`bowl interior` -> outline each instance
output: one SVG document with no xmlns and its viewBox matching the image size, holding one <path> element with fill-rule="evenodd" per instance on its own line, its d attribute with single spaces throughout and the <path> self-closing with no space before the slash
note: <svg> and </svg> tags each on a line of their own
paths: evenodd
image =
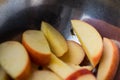
<svg viewBox="0 0 120 80">
<path fill-rule="evenodd" d="M 14 40 L 21 41 L 22 32 L 28 29 L 40 29 L 41 21 L 45 21 L 49 23 L 55 27 L 58 31 L 60 31 L 65 38 L 68 39 L 76 40 L 77 42 L 77 38 L 74 35 L 72 30 L 70 20 L 73 19 L 83 19 L 87 18 L 91 19 L 94 18 L 102 20 L 107 22 L 110 24 L 120 27 L 120 10 L 119 12 L 120 4 L 116 1 L 113 5 L 112 0 L 110 1 L 106 0 L 106 1 L 101 0 L 96 1 L 92 0 L 89 1 L 85 0 L 83 3 L 81 0 L 77 0 L 73 1 L 72 0 L 68 1 L 69 0 L 64 1 L 60 0 L 57 4 L 52 5 L 48 5 L 48 4 L 31 7 L 26 8 L 19 11 L 15 13 L 8 17 L 5 21 L 0 27 L 0 42 L 2 42 L 8 40 Z M 119 68 L 116 75 L 114 80 L 119 80 L 120 78 L 119 79 L 120 70 L 120 66 Z M 75 4 L 72 4 L 73 3 Z M 107 32 L 107 29 L 106 30 Z"/>
</svg>

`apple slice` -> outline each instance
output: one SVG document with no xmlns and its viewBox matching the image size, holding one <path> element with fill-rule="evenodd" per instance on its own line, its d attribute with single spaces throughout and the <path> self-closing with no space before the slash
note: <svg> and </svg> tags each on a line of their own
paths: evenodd
<svg viewBox="0 0 120 80">
<path fill-rule="evenodd" d="M 7 41 L 0 44 L 0 63 L 4 70 L 14 79 L 23 80 L 28 77 L 31 70 L 30 61 L 28 54 L 26 50 L 22 44 L 16 41 Z"/>
<path fill-rule="evenodd" d="M 42 32 L 38 30 L 28 30 L 24 32 L 22 38 L 22 42 L 23 44 L 30 54 L 30 56 L 34 63 L 35 63 L 39 65 L 45 65 L 49 63 L 50 59 L 51 52 L 49 46 L 49 45 L 43 33 L 44 32 Z"/>
<path fill-rule="evenodd" d="M 49 62 L 48 68 L 50 69 L 64 79 L 69 75 L 75 71 L 75 70 L 68 65 L 58 58 L 53 54 L 51 56 L 50 64 Z"/>
<path fill-rule="evenodd" d="M 115 43 L 111 40 L 107 38 L 104 38 L 103 41 L 104 50 L 103 51 L 103 55 L 98 68 L 97 79 L 98 80 L 113 80 L 117 70 L 119 62 L 119 51 Z"/>
<path fill-rule="evenodd" d="M 87 69 L 81 69 L 77 71 L 69 76 L 66 80 L 97 80 L 93 74 L 92 73 L 92 72 Z"/>
<path fill-rule="evenodd" d="M 52 72 L 48 70 L 36 70 L 38 71 L 34 71 L 28 80 L 64 80 L 59 77 L 59 76 Z"/>
<path fill-rule="evenodd" d="M 87 56 L 91 63 L 94 67 L 98 64 L 100 59 L 102 55 L 103 47 L 102 37 L 101 36 L 98 32 L 94 27 L 90 25 L 85 22 L 78 20 L 71 20 L 72 25 L 73 29 L 75 32 L 80 42 L 83 47 L 83 48 L 85 51 Z"/>
<path fill-rule="evenodd" d="M 89 73 L 90 74 L 93 80 L 95 80 L 97 79 L 93 79 L 93 76 L 95 78 L 92 73 L 88 70 L 89 69 L 85 69 L 85 71 L 82 72 L 82 70 L 84 70 L 84 68 L 79 70 L 74 69 L 68 65 L 58 58 L 53 54 L 51 56 L 51 60 L 48 66 L 49 70 L 50 69 L 58 75 L 65 80 L 78 80 L 78 78 L 83 76 L 84 75 L 84 76 L 87 75 L 88 75 L 86 72 L 87 71 L 88 72 L 89 71 Z M 86 73 L 84 74 L 81 73 L 84 73 L 85 72 Z M 74 78 L 76 79 L 73 79 Z"/>
<path fill-rule="evenodd" d="M 0 80 L 9 80 L 8 74 L 0 67 Z"/>
<path fill-rule="evenodd" d="M 85 56 L 85 54 L 81 46 L 81 45 L 76 42 L 71 40 L 67 40 L 68 48 L 68 52 L 66 53 L 61 57 L 59 58 L 62 60 L 66 63 L 71 64 L 79 65 L 83 60 Z"/>
<path fill-rule="evenodd" d="M 42 22 L 41 27 L 41 29 L 45 35 L 50 45 L 52 52 L 54 52 L 57 57 L 63 56 L 65 52 L 66 53 L 68 49 L 67 43 L 65 39 L 60 33 L 61 32 L 59 32 L 51 25 L 45 22 Z"/>
</svg>

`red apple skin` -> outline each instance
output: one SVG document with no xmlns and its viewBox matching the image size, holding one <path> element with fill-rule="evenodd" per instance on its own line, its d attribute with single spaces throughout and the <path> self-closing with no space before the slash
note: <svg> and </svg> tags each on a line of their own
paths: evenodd
<svg viewBox="0 0 120 80">
<path fill-rule="evenodd" d="M 100 55 L 98 55 L 91 60 L 95 62 L 92 63 L 95 64 L 97 67 L 97 65 L 99 62 L 101 58 L 102 54 L 101 54 L 103 51 L 103 47 L 98 54 Z M 94 66 L 94 67 L 95 67 L 96 66 Z"/>
<path fill-rule="evenodd" d="M 31 63 L 29 59 L 28 62 L 25 68 L 21 74 L 15 79 L 18 80 L 27 80 L 27 79 L 30 75 L 31 71 L 32 73 Z"/>
<path fill-rule="evenodd" d="M 115 55 L 112 56 L 114 56 L 111 68 L 110 67 L 111 71 L 110 69 L 108 76 L 107 74 L 107 80 L 115 79 L 114 78 L 114 77 L 116 73 L 118 67 L 119 61 L 119 51 L 116 45 L 114 45 L 116 44 L 111 41 L 113 46 L 115 50 L 114 51 Z"/>
<path fill-rule="evenodd" d="M 113 52 L 112 56 L 113 56 L 111 64 L 109 68 L 109 70 L 104 78 L 104 80 L 114 80 L 115 75 L 117 71 L 119 63 L 119 51 L 117 45 L 111 40 L 107 38 L 103 38 L 106 39 L 107 42 L 111 42 L 113 49 L 114 49 Z M 99 68 L 98 66 L 98 70 L 99 72 Z M 102 67 L 102 65 L 99 66 Z M 99 76 L 98 74 L 97 76 Z M 101 61 L 102 61 L 102 60 L 101 59 Z M 104 72 L 104 71 L 103 70 L 103 72 Z M 117 78 L 117 80 L 118 80 L 118 79 Z"/>
<path fill-rule="evenodd" d="M 79 70 L 78 70 L 70 75 L 70 76 L 65 79 L 66 80 L 76 80 L 81 76 L 85 76 L 83 75 L 89 74 L 93 76 L 95 76 L 91 73 L 92 72 L 87 69 L 81 69 Z"/>
</svg>

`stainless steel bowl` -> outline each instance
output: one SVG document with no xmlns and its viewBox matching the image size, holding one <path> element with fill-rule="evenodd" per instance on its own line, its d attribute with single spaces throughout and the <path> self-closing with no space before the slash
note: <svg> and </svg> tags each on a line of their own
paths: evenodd
<svg viewBox="0 0 120 80">
<path fill-rule="evenodd" d="M 46 21 L 53 25 L 59 31 L 63 34 L 66 39 L 71 38 L 72 34 L 71 33 L 71 27 L 70 20 L 73 19 L 80 19 L 84 20 L 89 23 L 94 25 L 94 20 L 91 20 L 94 18 L 98 20 L 104 21 L 110 24 L 105 28 L 104 28 L 106 24 L 107 23 L 101 22 L 101 24 L 104 23 L 103 26 L 104 24 L 103 28 L 95 28 L 99 30 L 102 35 L 116 40 L 119 42 L 120 40 L 120 29 L 119 31 L 120 23 L 120 1 L 118 0 L 1 0 L 0 3 L 0 42 L 2 42 L 8 40 L 17 40 L 21 41 L 21 35 L 24 30 L 29 29 L 40 29 L 40 24 L 42 20 Z M 120 72 L 120 67 L 119 67 L 114 80 L 120 80 L 120 76 L 119 78 Z M 114 26 L 115 28 L 116 29 L 111 28 L 111 23 L 113 28 Z M 113 32 L 109 32 L 109 31 L 113 29 Z M 115 32 L 117 34 L 111 34 Z M 113 36 L 115 35 L 116 37 Z M 110 34 L 112 35 L 109 35 Z"/>
</svg>

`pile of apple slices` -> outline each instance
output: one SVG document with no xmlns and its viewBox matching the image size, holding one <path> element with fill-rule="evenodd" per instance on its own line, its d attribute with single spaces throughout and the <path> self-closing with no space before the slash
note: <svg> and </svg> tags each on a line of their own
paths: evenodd
<svg viewBox="0 0 120 80">
<path fill-rule="evenodd" d="M 71 20 L 72 25 L 73 29 L 81 44 L 71 40 L 66 40 L 61 33 L 56 30 L 53 26 L 45 22 L 42 22 L 41 29 L 39 30 L 26 30 L 22 35 L 22 43 L 21 43 L 17 41 L 7 41 L 0 44 L 0 66 L 1 64 L 0 73 L 0 80 L 9 80 L 8 75 L 14 80 L 113 80 L 117 70 L 119 62 L 119 51 L 117 46 L 112 40 L 105 37 L 102 38 L 98 31 L 92 26 L 88 24 L 85 22 L 78 20 Z M 90 65 L 86 65 L 82 66 L 81 65 L 85 58 L 86 55 L 90 63 Z M 95 75 L 94 76 L 93 70 L 96 69 L 97 74 Z M 43 69 L 38 69 L 39 65 Z"/>
</svg>

